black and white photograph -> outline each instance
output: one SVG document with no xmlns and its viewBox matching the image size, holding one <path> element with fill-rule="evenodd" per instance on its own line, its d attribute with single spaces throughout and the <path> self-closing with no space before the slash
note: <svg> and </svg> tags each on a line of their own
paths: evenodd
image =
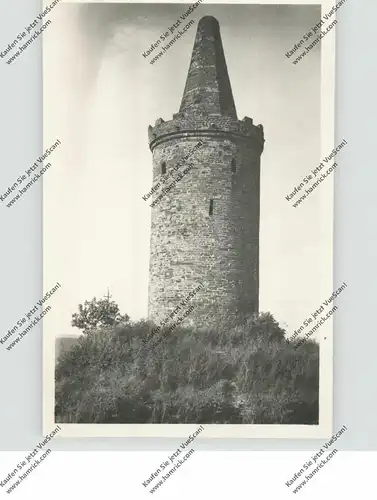
<svg viewBox="0 0 377 500">
<path fill-rule="evenodd" d="M 317 438 L 332 435 L 333 318 L 338 308 L 335 299 L 347 288 L 347 283 L 333 281 L 333 247 L 334 177 L 338 155 L 348 142 L 334 139 L 334 87 L 336 10 L 332 1 L 249 2 L 243 3 L 199 1 L 191 3 L 60 2 L 50 14 L 51 24 L 43 39 L 44 162 L 49 166 L 43 178 L 43 227 L 44 299 L 50 308 L 44 317 L 44 392 L 43 397 L 44 429 L 60 426 L 62 436 L 184 437 L 202 424 L 201 438 Z"/>
</svg>

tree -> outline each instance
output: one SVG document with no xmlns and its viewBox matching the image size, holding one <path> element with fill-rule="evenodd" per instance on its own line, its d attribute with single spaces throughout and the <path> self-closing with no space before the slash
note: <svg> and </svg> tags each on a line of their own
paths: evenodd
<svg viewBox="0 0 377 500">
<path fill-rule="evenodd" d="M 85 301 L 83 306 L 81 303 L 78 307 L 79 312 L 72 315 L 72 320 L 71 325 L 78 328 L 87 334 L 92 330 L 105 327 L 111 327 L 121 323 L 127 323 L 130 319 L 127 314 L 121 315 L 117 304 L 111 300 L 111 296 L 109 293 L 103 298 L 98 300 L 94 297 L 91 301 Z"/>
</svg>

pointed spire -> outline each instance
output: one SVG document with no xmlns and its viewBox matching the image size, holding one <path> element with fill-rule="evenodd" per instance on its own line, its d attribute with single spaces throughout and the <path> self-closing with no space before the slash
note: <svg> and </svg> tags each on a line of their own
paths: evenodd
<svg viewBox="0 0 377 500">
<path fill-rule="evenodd" d="M 219 24 L 217 20 L 211 16 L 205 16 L 199 21 L 188 74 L 180 108 L 180 113 L 208 115 L 224 115 L 237 119 L 236 111 L 226 64 L 221 38 Z"/>
</svg>

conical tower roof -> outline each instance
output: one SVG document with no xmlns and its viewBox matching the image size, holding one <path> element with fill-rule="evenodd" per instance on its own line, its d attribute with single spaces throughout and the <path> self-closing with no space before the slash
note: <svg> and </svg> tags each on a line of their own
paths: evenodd
<svg viewBox="0 0 377 500">
<path fill-rule="evenodd" d="M 236 111 L 221 39 L 219 24 L 217 20 L 211 16 L 205 16 L 199 21 L 188 74 L 180 108 L 180 113 L 198 115 L 210 115 L 227 116 L 237 119 Z"/>
</svg>

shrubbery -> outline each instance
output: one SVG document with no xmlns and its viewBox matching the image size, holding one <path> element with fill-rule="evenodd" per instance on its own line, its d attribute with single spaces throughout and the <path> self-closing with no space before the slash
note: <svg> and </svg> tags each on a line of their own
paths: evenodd
<svg viewBox="0 0 377 500">
<path fill-rule="evenodd" d="M 256 424 L 318 424 L 319 350 L 317 343 L 309 341 L 297 348 L 284 339 L 284 332 L 270 314 L 263 314 L 246 325 L 230 329 L 223 327 L 206 332 L 185 328 L 177 328 L 157 346 L 152 349 L 156 336 L 144 346 L 142 340 L 146 338 L 154 325 L 145 321 L 98 328 L 81 337 L 77 345 L 61 355 L 56 366 L 56 421 L 68 423 L 223 423 Z M 163 335 L 164 330 L 155 335 Z"/>
</svg>

